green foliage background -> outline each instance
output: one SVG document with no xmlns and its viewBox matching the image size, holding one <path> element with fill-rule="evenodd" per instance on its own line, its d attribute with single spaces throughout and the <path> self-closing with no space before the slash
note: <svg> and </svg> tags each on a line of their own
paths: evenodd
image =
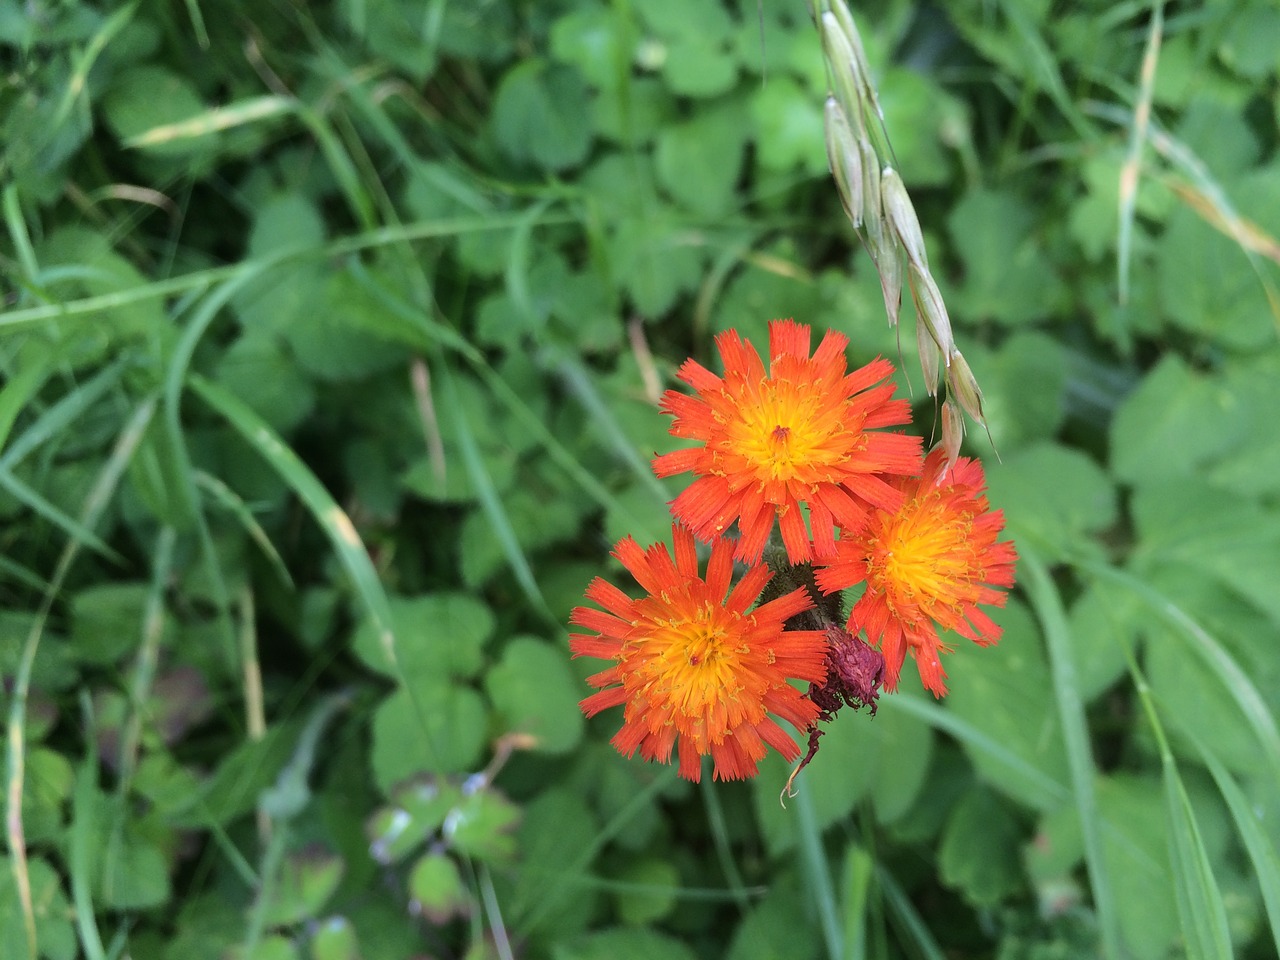
<svg viewBox="0 0 1280 960">
<path fill-rule="evenodd" d="M 905 390 L 917 367 L 914 340 L 886 329 L 878 279 L 842 217 L 823 149 L 824 62 L 806 3 L 637 0 L 94 3 L 0 0 L 3 219 L 0 334 L 0 670 L 6 685 L 8 822 L 0 881 L 0 938 L 6 957 L 214 958 L 685 957 L 1272 957 L 1280 943 L 1280 429 L 1280 276 L 1280 12 L 1265 0 L 1170 7 L 1014 0 L 856 8 L 891 137 L 963 349 L 984 388 L 991 437 L 969 436 L 1023 557 L 1000 646 L 950 657 L 951 696 L 937 704 L 905 682 L 875 718 L 841 716 L 786 810 L 777 797 L 787 771 L 775 755 L 752 784 L 687 784 L 609 748 L 615 717 L 584 723 L 575 705 L 591 667 L 567 659 L 566 617 L 620 535 L 662 540 L 674 486 L 652 478 L 647 458 L 672 446 L 653 401 L 687 355 L 710 363 L 710 336 L 731 326 L 762 343 L 767 320 L 782 315 L 851 335 L 853 362 L 898 357 Z M 1120 203 L 1121 178 L 1139 170 L 1131 205 Z M 935 415 L 916 383 L 918 423 Z"/>
</svg>

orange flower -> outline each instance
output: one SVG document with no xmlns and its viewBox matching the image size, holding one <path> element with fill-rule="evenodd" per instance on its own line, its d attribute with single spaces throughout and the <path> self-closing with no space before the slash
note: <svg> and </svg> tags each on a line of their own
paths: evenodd
<svg viewBox="0 0 1280 960">
<path fill-rule="evenodd" d="M 675 561 L 662 543 L 642 550 L 630 536 L 618 542 L 613 553 L 648 593 L 635 600 L 601 578 L 594 579 L 585 593 L 605 611 L 578 606 L 570 622 L 598 633 L 570 636 L 572 655 L 598 657 L 615 663 L 587 681 L 599 691 L 580 702 L 588 718 L 609 707 L 624 705 L 624 721 L 611 743 L 628 758 L 638 750 L 645 759 L 669 763 L 673 748 L 678 748 L 680 776 L 695 781 L 700 779 L 700 757 L 711 754 L 716 780 L 752 777 L 770 745 L 790 761 L 800 754 L 795 741 L 767 714 L 772 713 L 803 730 L 815 723 L 819 708 L 787 682 L 789 678 L 818 683 L 825 679 L 826 638 L 821 631 L 784 630 L 785 620 L 814 606 L 803 587 L 747 612 L 772 575 L 764 565 L 750 568 L 730 592 L 733 563 L 730 545 L 724 540 L 713 545 L 705 579 L 699 576 L 695 539 L 686 527 L 674 525 Z"/>
<path fill-rule="evenodd" d="M 848 630 L 864 629 L 870 642 L 879 644 L 886 662 L 885 690 L 894 691 L 908 649 L 914 657 L 924 686 L 939 697 L 947 692 L 940 654 L 952 649 L 940 640 L 937 627 L 952 630 L 981 645 L 995 644 L 1002 630 L 977 605 L 1004 606 L 1007 588 L 1013 585 L 1016 553 L 1013 543 L 996 541 L 1004 525 L 1001 511 L 991 511 L 984 493 L 985 479 L 980 462 L 960 456 L 948 472 L 944 450 L 936 449 L 927 456 L 922 477 L 896 483 L 907 499 L 896 512 L 877 511 L 868 526 L 838 541 L 835 559 L 815 573 L 820 588 L 827 594 L 865 581 L 865 591 L 850 613 Z"/>
<path fill-rule="evenodd" d="M 846 375 L 846 336 L 830 331 L 810 358 L 810 327 L 788 320 L 770 322 L 770 368 L 767 374 L 756 350 L 732 329 L 715 338 L 726 371 L 722 379 L 692 360 L 684 362 L 678 375 L 697 392 L 692 396 L 668 390 L 660 407 L 675 418 L 669 431 L 676 437 L 701 441 L 699 446 L 657 456 L 652 464 L 659 478 L 692 471 L 698 478 L 672 502 L 672 513 L 704 541 L 715 540 L 736 520 L 740 535 L 734 556 L 748 563 L 758 562 L 777 518 L 789 559 L 795 564 L 831 554 L 835 550 L 834 525 L 853 530 L 863 524 L 871 508 L 894 510 L 902 504 L 902 494 L 888 479 L 920 472 L 920 438 L 871 430 L 910 422 L 908 401 L 891 399 L 894 385 L 885 381 L 894 367 L 881 357 Z M 810 543 L 800 504 L 807 504 L 813 538 Z"/>
</svg>

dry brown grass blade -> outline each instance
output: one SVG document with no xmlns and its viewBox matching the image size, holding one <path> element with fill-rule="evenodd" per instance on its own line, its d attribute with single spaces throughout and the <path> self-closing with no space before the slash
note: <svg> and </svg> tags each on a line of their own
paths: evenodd
<svg viewBox="0 0 1280 960">
<path fill-rule="evenodd" d="M 1128 152 L 1119 177 L 1119 224 L 1117 248 L 1118 293 L 1120 304 L 1128 301 L 1129 268 L 1137 191 L 1141 173 L 1142 150 L 1147 139 L 1150 122 L 1156 71 L 1163 34 L 1163 1 L 1157 0 L 1153 5 L 1150 27 L 1141 67 L 1139 91 L 1133 114 Z"/>
</svg>

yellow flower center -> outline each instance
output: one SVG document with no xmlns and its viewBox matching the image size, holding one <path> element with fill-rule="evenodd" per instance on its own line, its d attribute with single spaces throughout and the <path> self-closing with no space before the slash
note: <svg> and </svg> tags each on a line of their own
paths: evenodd
<svg viewBox="0 0 1280 960">
<path fill-rule="evenodd" d="M 706 733 L 716 739 L 745 719 L 758 722 L 764 710 L 749 711 L 745 705 L 751 698 L 741 696 L 750 678 L 750 650 L 741 641 L 743 619 L 723 608 L 704 605 L 693 617 L 656 622 L 644 636 L 629 640 L 624 655 L 624 684 L 651 704 L 663 704 L 676 713 L 706 726 Z"/>
<path fill-rule="evenodd" d="M 927 614 L 937 605 L 950 605 L 961 600 L 959 589 L 973 578 L 972 551 L 969 541 L 970 517 L 948 512 L 937 494 L 923 496 L 910 503 L 871 540 L 869 580 L 872 585 L 881 589 L 891 609 L 897 612 L 914 605 Z"/>
<path fill-rule="evenodd" d="M 724 451 L 744 459 L 747 470 L 759 481 L 797 481 L 809 483 L 828 478 L 831 469 L 846 459 L 852 451 L 859 433 L 848 429 L 841 419 L 839 406 L 834 410 L 819 410 L 817 401 L 824 392 L 807 383 L 802 391 L 789 381 L 766 381 L 755 395 L 741 397 L 735 409 L 736 418 L 725 424 Z"/>
</svg>

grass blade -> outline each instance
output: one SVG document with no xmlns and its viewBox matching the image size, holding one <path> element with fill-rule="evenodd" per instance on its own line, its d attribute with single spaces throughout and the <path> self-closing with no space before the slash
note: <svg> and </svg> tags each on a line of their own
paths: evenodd
<svg viewBox="0 0 1280 960">
<path fill-rule="evenodd" d="M 86 729 L 86 754 L 77 771 L 72 798 L 72 814 L 69 832 L 69 872 L 75 918 L 81 945 L 87 960 L 104 960 L 105 955 L 93 908 L 91 887 L 94 861 L 93 847 L 98 841 L 96 785 L 99 761 L 94 748 L 96 739 L 92 731 L 93 715 L 87 692 L 82 690 L 82 703 Z"/>
<path fill-rule="evenodd" d="M 530 603 L 554 628 L 559 629 L 561 625 L 546 603 L 523 551 L 500 496 L 484 466 L 475 436 L 457 395 L 452 374 L 447 364 L 440 364 L 439 375 L 452 413 L 464 463 L 470 476 L 482 508 L 489 520 L 520 586 Z"/>
<path fill-rule="evenodd" d="M 59 528 L 70 538 L 81 543 L 98 554 L 118 564 L 123 564 L 123 558 L 97 535 L 42 496 L 7 470 L 0 470 L 0 487 L 49 523 Z"/>
<path fill-rule="evenodd" d="M 390 662 L 398 663 L 394 653 L 395 639 L 389 602 L 372 562 L 350 519 L 307 466 L 252 409 L 223 387 L 193 372 L 188 381 L 194 393 L 219 414 L 257 451 L 306 506 L 327 536 L 373 625 Z"/>
<path fill-rule="evenodd" d="M 1145 677 L 1130 652 L 1129 665 L 1136 689 L 1157 741 L 1165 790 L 1170 864 L 1185 949 L 1191 960 L 1214 960 L 1232 956 L 1229 932 L 1221 893 L 1213 874 L 1196 818 L 1168 742 Z"/>
<path fill-rule="evenodd" d="M 79 384 L 65 396 L 51 406 L 17 438 L 13 442 L 0 458 L 0 470 L 10 470 L 37 448 L 49 440 L 60 435 L 85 412 L 99 403 L 103 397 L 120 379 L 125 369 L 125 363 L 123 359 L 108 365 L 93 376 Z"/>
<path fill-rule="evenodd" d="M 1254 875 L 1261 891 L 1277 953 L 1280 957 L 1280 856 L 1243 791 L 1217 757 L 1197 740 L 1196 745 L 1227 805 L 1254 870 Z"/>
<path fill-rule="evenodd" d="M 80 541 L 72 540 L 64 549 L 24 643 L 14 678 L 8 713 L 6 765 L 6 834 L 15 884 L 18 891 L 29 956 L 33 960 L 37 958 L 36 931 L 22 813 L 22 802 L 25 772 L 25 745 L 26 711 L 32 673 L 45 625 L 55 600 L 79 553 Z M 122 430 L 112 451 L 85 500 L 81 516 L 82 525 L 91 528 L 96 525 L 142 439 L 155 411 L 155 399 L 149 399 L 138 406 Z"/>
<path fill-rule="evenodd" d="M 245 260 L 233 265 L 211 268 L 104 294 L 6 312 L 0 316 L 0 330 L 11 331 L 58 319 L 87 318 L 101 311 L 201 290 L 220 282 L 233 279 L 245 270 L 260 270 L 295 261 L 328 260 L 348 254 L 405 242 L 471 233 L 513 229 L 527 219 L 522 215 L 495 215 L 419 222 L 373 230 L 337 240 L 320 247 L 310 245 L 282 251 L 254 260 Z M 557 214 L 544 217 L 542 224 L 564 224 L 577 222 L 572 215 Z"/>
<path fill-rule="evenodd" d="M 1119 923 L 1102 846 L 1101 825 L 1095 790 L 1096 773 L 1083 706 L 1071 653 L 1070 633 L 1061 599 L 1043 563 L 1033 549 L 1023 544 L 1020 550 L 1025 586 L 1044 633 L 1071 778 L 1071 785 L 1082 835 L 1094 906 L 1098 917 L 1104 957 L 1122 957 Z"/>
<path fill-rule="evenodd" d="M 797 814 L 796 825 L 802 872 L 808 889 L 816 905 L 827 953 L 831 960 L 842 960 L 844 953 L 843 931 L 840 921 L 830 867 L 823 848 L 821 832 L 817 824 L 812 802 L 806 790 L 796 791 L 793 801 Z"/>
<path fill-rule="evenodd" d="M 867 955 L 868 927 L 872 884 L 875 866 L 873 859 L 862 847 L 851 843 L 846 853 L 843 889 L 844 943 L 846 960 L 865 960 Z"/>
<path fill-rule="evenodd" d="M 1076 566 L 1097 577 L 1108 579 L 1125 587 L 1141 600 L 1163 621 L 1174 628 L 1173 635 L 1182 638 L 1187 646 L 1219 681 L 1251 727 L 1263 750 L 1272 775 L 1280 780 L 1280 727 L 1262 695 L 1248 675 L 1214 637 L 1206 631 L 1175 603 L 1133 575 L 1097 562 L 1085 559 L 1077 561 Z"/>
<path fill-rule="evenodd" d="M 876 879 L 879 887 L 883 892 L 886 903 L 892 916 L 896 917 L 903 940 L 912 944 L 917 954 L 928 960 L 946 960 L 945 956 L 914 905 L 893 876 L 884 867 L 880 866 L 876 868 Z"/>
<path fill-rule="evenodd" d="M 193 475 L 198 488 L 208 493 L 240 522 L 251 539 L 257 545 L 284 586 L 293 589 L 294 582 L 280 554 L 243 499 L 239 496 L 219 478 L 197 469 Z"/>
<path fill-rule="evenodd" d="M 1065 786 L 1011 751 L 949 710 L 937 704 L 913 697 L 900 695 L 881 699 L 881 708 L 904 711 L 921 719 L 939 731 L 947 733 L 963 744 L 983 753 L 1024 778 L 1028 786 L 1041 797 L 1036 806 L 1044 810 L 1054 809 L 1069 800 L 1071 794 Z"/>
</svg>

